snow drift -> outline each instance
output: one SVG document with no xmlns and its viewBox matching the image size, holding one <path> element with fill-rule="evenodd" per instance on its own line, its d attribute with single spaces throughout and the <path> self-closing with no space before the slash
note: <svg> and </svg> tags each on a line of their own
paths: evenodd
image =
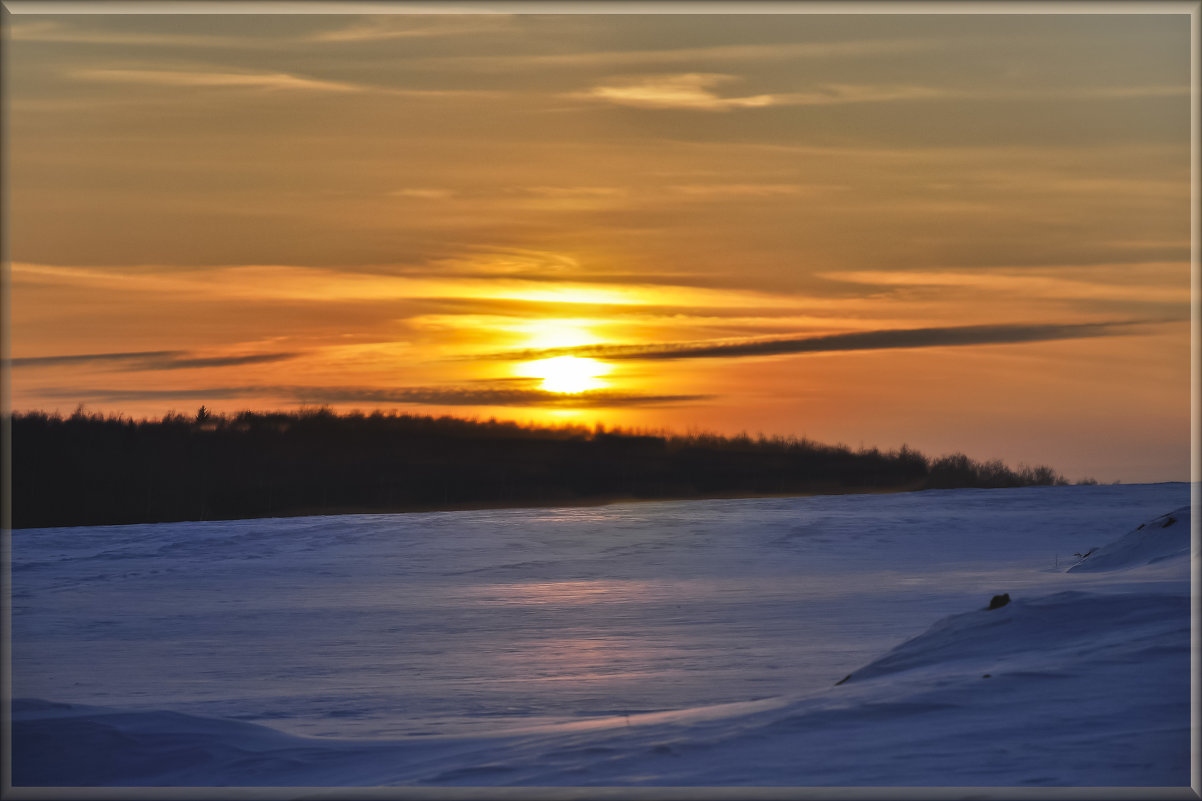
<svg viewBox="0 0 1202 801">
<path fill-rule="evenodd" d="M 1171 559 L 1188 557 L 1191 550 L 1191 510 L 1189 506 L 1185 506 L 1141 524 L 1118 540 L 1097 549 L 1087 555 L 1077 564 L 1069 568 L 1069 572 L 1110 571 L 1152 564 Z"/>
<path fill-rule="evenodd" d="M 945 618 L 923 633 L 847 677 L 846 683 L 915 670 L 931 673 L 987 673 L 1022 664 L 1024 671 L 1044 665 L 1070 666 L 1077 673 L 1085 666 L 1113 660 L 1136 662 L 1148 655 L 1149 642 L 1157 642 L 1156 648 L 1165 647 L 1161 641 L 1176 635 L 1188 643 L 1189 601 L 1188 596 L 1131 594 L 1113 595 L 1068 591 L 1035 598 L 1016 600 L 996 610 L 984 609 Z"/>
</svg>

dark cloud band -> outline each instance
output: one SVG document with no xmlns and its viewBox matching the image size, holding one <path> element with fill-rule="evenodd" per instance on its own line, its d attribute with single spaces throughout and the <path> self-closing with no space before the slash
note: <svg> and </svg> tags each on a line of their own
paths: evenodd
<svg viewBox="0 0 1202 801">
<path fill-rule="evenodd" d="M 558 408 L 607 408 L 646 405 L 663 405 L 705 400 L 711 397 L 706 395 L 660 395 L 614 392 L 601 390 L 569 394 L 554 393 L 536 389 L 504 387 L 419 387 L 395 388 L 264 386 L 177 389 L 78 389 L 66 388 L 45 390 L 44 395 L 75 401 L 101 403 L 157 400 L 182 402 L 203 401 L 210 403 L 226 399 L 252 397 L 286 397 L 295 402 L 319 404 L 347 403 L 427 405 L 432 406 L 516 406 Z"/>
<path fill-rule="evenodd" d="M 884 330 L 766 340 L 694 343 L 656 343 L 644 345 L 593 345 L 535 350 L 510 351 L 484 355 L 484 359 L 521 361 L 568 355 L 620 360 L 670 360 L 700 358 L 730 358 L 827 352 L 1023 343 L 1117 335 L 1125 328 L 1139 323 L 1128 321 L 1084 324 L 988 325 Z"/>
<path fill-rule="evenodd" d="M 173 358 L 147 366 L 141 369 L 182 369 L 187 368 L 236 366 L 269 363 L 282 361 L 294 358 L 301 354 L 294 352 L 278 352 L 232 357 Z"/>
<path fill-rule="evenodd" d="M 19 367 L 30 367 L 115 362 L 126 362 L 142 360 L 159 360 L 176 358 L 185 355 L 184 351 L 165 350 L 161 351 L 127 352 L 49 356 L 41 357 L 22 357 L 3 360 L 4 366 Z"/>
<path fill-rule="evenodd" d="M 360 402 L 468 406 L 531 406 L 565 408 L 592 408 L 639 405 L 657 405 L 702 400 L 709 397 L 700 395 L 653 395 L 596 390 L 570 394 L 549 392 L 537 389 L 454 387 L 418 387 L 397 389 L 341 388 L 293 389 L 292 394 L 299 400 L 316 403 Z"/>
<path fill-rule="evenodd" d="M 25 357 L 5 360 L 4 366 L 17 367 L 32 367 L 114 363 L 122 365 L 125 369 L 141 371 L 236 366 L 276 362 L 294 358 L 301 354 L 294 352 L 279 352 L 227 357 L 191 357 L 187 351 L 170 350 L 162 351 L 86 354 L 39 357 Z"/>
</svg>

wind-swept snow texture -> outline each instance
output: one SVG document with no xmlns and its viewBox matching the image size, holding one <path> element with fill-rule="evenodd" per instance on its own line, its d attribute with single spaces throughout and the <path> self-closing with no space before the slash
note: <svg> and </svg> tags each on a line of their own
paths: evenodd
<svg viewBox="0 0 1202 801">
<path fill-rule="evenodd" d="M 18 531 L 13 533 L 12 782 L 14 786 L 377 786 L 381 785 L 594 786 L 1067 786 L 1186 787 L 1190 782 L 1190 486 L 1164 485 L 941 491 L 899 495 L 626 504 L 600 508 L 382 515 Z M 987 610 L 991 597 L 1003 592 L 1012 602 Z"/>
</svg>

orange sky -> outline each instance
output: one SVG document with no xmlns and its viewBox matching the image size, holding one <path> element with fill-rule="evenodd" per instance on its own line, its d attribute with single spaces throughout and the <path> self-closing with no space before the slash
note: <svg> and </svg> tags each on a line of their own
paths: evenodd
<svg viewBox="0 0 1202 801">
<path fill-rule="evenodd" d="M 55 14 L 53 4 L 8 2 L 9 233 L 9 403 L 14 410 L 87 408 L 145 417 L 175 411 L 297 408 L 300 404 L 575 423 L 799 435 L 822 441 L 1049 464 L 1074 478 L 1133 481 L 1188 480 L 1190 452 L 1190 17 L 1180 14 L 437 14 Z"/>
</svg>

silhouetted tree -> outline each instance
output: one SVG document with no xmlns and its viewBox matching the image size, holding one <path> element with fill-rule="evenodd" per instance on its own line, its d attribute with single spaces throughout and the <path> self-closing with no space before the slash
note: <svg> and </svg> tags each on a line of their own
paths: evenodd
<svg viewBox="0 0 1202 801">
<path fill-rule="evenodd" d="M 172 411 L 157 421 L 88 414 L 81 405 L 69 418 L 38 412 L 11 415 L 13 527 L 107 524 L 365 511 L 391 511 L 481 505 L 552 503 L 611 498 L 691 498 L 746 494 L 784 494 L 1063 484 L 1064 478 L 1048 467 L 1010 469 L 998 460 L 978 464 L 959 452 L 932 460 L 905 445 L 895 452 L 817 444 L 805 438 L 628 431 L 604 428 L 522 426 L 512 422 L 374 412 L 339 415 L 324 407 L 292 413 L 243 411 L 228 417 L 201 407 L 193 418 Z"/>
</svg>

